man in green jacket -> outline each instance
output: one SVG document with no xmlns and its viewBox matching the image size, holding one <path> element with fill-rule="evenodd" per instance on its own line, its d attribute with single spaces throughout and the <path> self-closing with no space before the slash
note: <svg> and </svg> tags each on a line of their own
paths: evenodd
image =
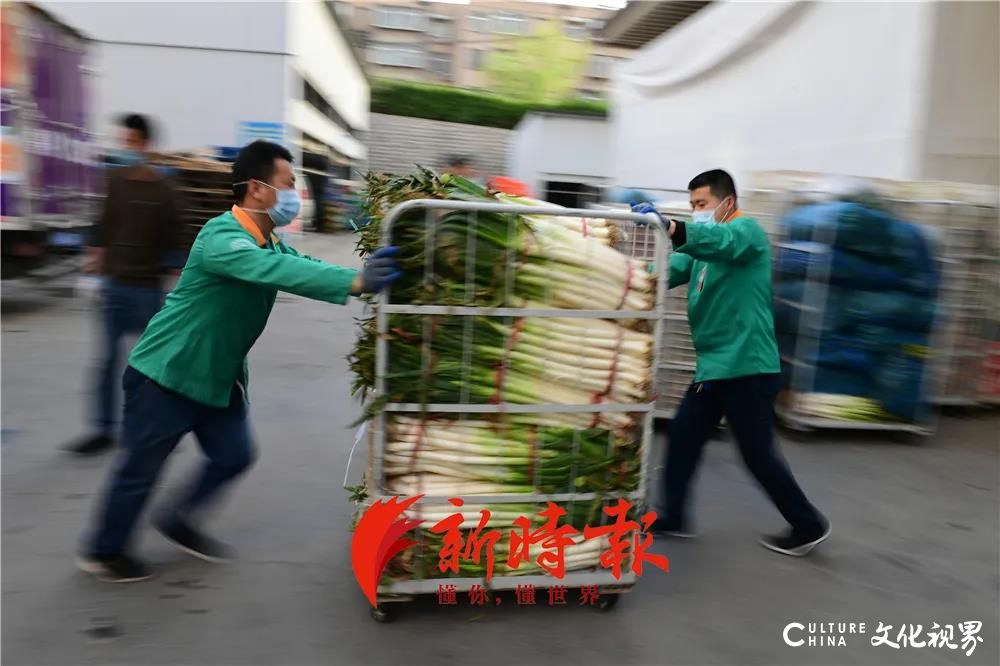
<svg viewBox="0 0 1000 666">
<path fill-rule="evenodd" d="M 688 283 L 688 317 L 696 354 L 696 375 L 671 423 L 666 461 L 664 515 L 655 522 L 652 530 L 678 537 L 693 537 L 686 505 L 690 485 L 701 458 L 704 444 L 725 415 L 746 466 L 791 527 L 785 534 L 763 537 L 761 544 L 786 555 L 804 556 L 830 535 L 830 522 L 810 504 L 775 446 L 773 435 L 773 405 L 780 388 L 780 366 L 772 313 L 771 253 L 768 237 L 757 221 L 738 211 L 735 183 L 726 171 L 714 170 L 697 175 L 689 184 L 692 223 L 663 219 L 675 251 L 670 255 L 668 280 L 670 289 Z M 634 208 L 638 212 L 656 212 L 648 203 Z"/>
<path fill-rule="evenodd" d="M 248 419 L 248 391 L 247 353 L 264 329 L 279 290 L 330 303 L 345 304 L 350 295 L 377 292 L 401 275 L 393 258 L 396 248 L 386 248 L 374 254 L 361 271 L 334 266 L 301 254 L 279 240 L 272 231 L 295 220 L 300 206 L 289 151 L 276 144 L 258 141 L 243 147 L 233 164 L 232 177 L 237 206 L 208 222 L 196 238 L 177 284 L 132 351 L 122 384 L 125 392 L 121 457 L 114 471 L 94 529 L 77 561 L 81 569 L 112 582 L 132 582 L 151 577 L 147 567 L 127 553 L 128 540 L 165 462 L 183 435 L 193 431 L 207 460 L 195 482 L 181 495 L 171 510 L 155 519 L 156 529 L 184 551 L 211 562 L 230 559 L 231 549 L 196 530 L 197 518 L 229 484 L 252 464 L 255 454 Z"/>
</svg>

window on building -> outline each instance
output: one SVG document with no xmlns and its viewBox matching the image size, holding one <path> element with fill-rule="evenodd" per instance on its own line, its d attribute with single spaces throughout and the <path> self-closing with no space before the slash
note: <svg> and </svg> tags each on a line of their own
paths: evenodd
<svg viewBox="0 0 1000 666">
<path fill-rule="evenodd" d="M 596 54 L 591 57 L 588 67 L 587 75 L 594 78 L 605 79 L 610 78 L 613 67 L 618 59 L 611 56 Z"/>
<path fill-rule="evenodd" d="M 349 36 L 355 46 L 361 48 L 367 47 L 369 40 L 369 33 L 363 30 L 349 30 Z"/>
<path fill-rule="evenodd" d="M 586 19 L 574 18 L 567 18 L 564 24 L 564 33 L 572 39 L 579 40 L 584 40 L 590 38 L 589 24 Z"/>
<path fill-rule="evenodd" d="M 528 30 L 528 22 L 524 17 L 514 14 L 499 14 L 493 17 L 494 23 L 493 27 L 495 32 L 503 34 L 518 35 L 527 34 Z"/>
<path fill-rule="evenodd" d="M 487 52 L 479 49 L 474 49 L 470 51 L 470 68 L 474 70 L 481 70 L 484 66 Z"/>
<path fill-rule="evenodd" d="M 468 16 L 468 27 L 473 32 L 478 32 L 482 33 L 491 31 L 491 20 L 489 16 L 478 14 L 472 14 Z"/>
<path fill-rule="evenodd" d="M 426 14 L 419 9 L 402 7 L 377 7 L 374 12 L 373 24 L 378 27 L 391 29 L 421 31 L 426 29 Z"/>
<path fill-rule="evenodd" d="M 442 39 L 448 38 L 451 34 L 451 25 L 449 21 L 443 17 L 432 17 L 428 26 L 428 32 L 432 37 Z"/>
<path fill-rule="evenodd" d="M 426 56 L 423 50 L 417 46 L 387 43 L 376 43 L 368 47 L 368 62 L 379 65 L 399 67 L 424 68 L 426 64 Z"/>
<path fill-rule="evenodd" d="M 449 54 L 436 53 L 431 56 L 430 63 L 430 67 L 433 72 L 443 77 L 451 77 L 451 58 Z"/>
<path fill-rule="evenodd" d="M 600 190 L 595 186 L 584 183 L 560 181 L 546 181 L 544 185 L 544 199 L 551 203 L 570 208 L 585 208 L 592 204 L 597 203 L 600 199 Z"/>
<path fill-rule="evenodd" d="M 355 131 L 353 127 L 344 120 L 344 119 L 329 101 L 307 80 L 303 78 L 303 98 L 306 103 L 314 108 L 336 125 L 350 134 L 355 135 Z"/>
</svg>

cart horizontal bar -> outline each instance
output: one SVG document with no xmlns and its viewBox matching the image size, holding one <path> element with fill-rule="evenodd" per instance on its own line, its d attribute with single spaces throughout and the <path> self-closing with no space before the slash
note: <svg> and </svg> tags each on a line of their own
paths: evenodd
<svg viewBox="0 0 1000 666">
<path fill-rule="evenodd" d="M 941 397 L 931 398 L 930 401 L 934 405 L 946 407 L 962 407 L 974 406 L 980 404 L 979 400 L 972 398 L 952 396 L 943 396 Z"/>
<path fill-rule="evenodd" d="M 774 301 L 779 304 L 783 305 L 807 312 L 818 312 L 818 308 L 801 303 L 782 298 L 775 297 Z"/>
<path fill-rule="evenodd" d="M 928 427 L 913 424 L 886 422 L 866 422 L 834 419 L 796 415 L 795 411 L 777 407 L 775 411 L 781 420 L 789 424 L 819 429 L 839 429 L 907 432 L 930 435 L 932 431 Z"/>
<path fill-rule="evenodd" d="M 542 215 L 551 216 L 592 218 L 631 221 L 640 226 L 646 225 L 662 229 L 663 225 L 658 215 L 651 213 L 640 214 L 627 211 L 563 208 L 556 205 L 544 206 L 527 206 L 519 204 L 500 204 L 485 202 L 469 202 L 444 199 L 415 199 L 398 204 L 393 210 L 396 218 L 411 209 L 443 210 L 447 212 L 461 211 L 506 214 L 516 214 L 521 216 Z"/>
<path fill-rule="evenodd" d="M 654 310 L 591 310 L 548 308 L 522 308 L 500 307 L 493 308 L 468 306 L 401 305 L 388 304 L 379 306 L 385 313 L 398 314 L 481 316 L 508 317 L 518 318 L 525 317 L 573 318 L 630 319 L 647 319 L 652 320 L 660 318 L 660 313 Z"/>
<path fill-rule="evenodd" d="M 809 254 L 826 254 L 831 250 L 826 246 L 805 246 L 791 242 L 779 242 L 774 244 L 775 247 L 803 252 Z"/>
<path fill-rule="evenodd" d="M 633 500 L 643 499 L 638 491 L 629 491 L 620 493 L 610 492 L 601 494 L 592 492 L 586 493 L 517 494 L 513 493 L 486 495 L 458 494 L 454 495 L 427 495 L 421 498 L 414 506 L 426 504 L 437 504 L 454 512 L 460 512 L 459 508 L 450 504 L 448 500 L 459 497 L 469 504 L 481 504 L 485 503 L 498 504 L 554 502 L 565 502 L 588 501 L 598 498 L 602 498 L 610 501 L 622 498 Z M 391 494 L 376 496 L 376 500 L 388 501 L 397 495 Z"/>
<path fill-rule="evenodd" d="M 780 355 L 780 361 L 785 363 L 799 367 L 813 367 L 814 364 L 811 364 L 789 356 L 785 355 Z"/>
<path fill-rule="evenodd" d="M 452 413 L 508 413 L 523 414 L 546 413 L 589 413 L 610 412 L 643 413 L 652 411 L 653 407 L 652 403 L 632 404 L 611 403 L 582 405 L 578 404 L 520 404 L 504 403 L 498 404 L 412 403 L 388 403 L 382 409 L 386 412 L 425 412 Z"/>
<path fill-rule="evenodd" d="M 594 585 L 613 587 L 631 587 L 637 582 L 637 576 L 631 572 L 623 572 L 620 578 L 616 579 L 609 570 L 601 569 L 583 571 L 567 572 L 562 579 L 549 575 L 524 575 L 494 574 L 489 582 L 483 577 L 445 578 L 430 578 L 409 580 L 378 587 L 378 596 L 385 595 L 431 594 L 437 592 L 440 586 L 448 584 L 455 585 L 458 592 L 466 592 L 474 585 L 479 585 L 488 590 L 510 590 L 520 586 L 533 585 L 537 588 L 561 586 L 571 589 Z M 610 593 L 612 590 L 598 590 Z"/>
<path fill-rule="evenodd" d="M 658 369 L 689 371 L 696 371 L 696 363 L 670 362 L 663 362 L 658 365 Z"/>
</svg>

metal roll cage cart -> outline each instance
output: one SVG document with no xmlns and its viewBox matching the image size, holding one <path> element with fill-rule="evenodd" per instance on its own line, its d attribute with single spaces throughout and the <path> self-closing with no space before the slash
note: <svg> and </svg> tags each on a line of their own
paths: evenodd
<svg viewBox="0 0 1000 666">
<path fill-rule="evenodd" d="M 814 228 L 811 240 L 816 246 L 806 247 L 786 241 L 777 224 L 786 213 L 801 203 L 813 201 L 807 197 L 824 194 L 820 191 L 803 189 L 786 191 L 757 189 L 754 193 L 758 197 L 773 194 L 779 197 L 774 215 L 772 246 L 777 250 L 789 249 L 817 255 L 819 260 L 809 263 L 805 277 L 805 286 L 801 302 L 775 298 L 775 302 L 801 311 L 792 355 L 783 355 L 781 361 L 790 366 L 790 405 L 776 404 L 775 414 L 791 430 L 806 432 L 818 429 L 837 429 L 893 432 L 916 438 L 926 438 L 936 430 L 938 416 L 932 406 L 939 391 L 939 383 L 946 354 L 941 351 L 951 347 L 942 321 L 945 298 L 952 272 L 947 269 L 950 261 L 946 253 L 940 260 L 942 279 L 935 297 L 935 316 L 929 343 L 930 357 L 923 365 L 922 380 L 927 399 L 919 416 L 912 422 L 881 421 L 871 422 L 813 416 L 796 409 L 797 396 L 812 392 L 816 373 L 816 364 L 808 360 L 817 353 L 827 304 L 837 230 L 833 227 L 817 232 Z M 949 204 L 954 202 L 902 200 L 884 196 L 884 201 L 891 204 L 893 215 L 919 225 L 920 221 L 912 218 L 911 205 Z M 941 257 L 939 246 L 934 252 Z"/>
<path fill-rule="evenodd" d="M 375 398 L 385 395 L 389 348 L 387 338 L 390 314 L 421 315 L 423 330 L 422 367 L 430 368 L 429 327 L 433 316 L 465 317 L 462 357 L 470 361 L 473 317 L 495 317 L 511 322 L 519 318 L 597 318 L 609 320 L 643 320 L 651 322 L 654 340 L 651 372 L 659 361 L 666 260 L 665 232 L 653 215 L 554 207 L 423 199 L 404 202 L 391 209 L 382 220 L 383 245 L 390 244 L 393 227 L 403 215 L 425 210 L 426 238 L 425 282 L 433 276 L 436 223 L 445 213 L 470 212 L 466 260 L 466 294 L 472 294 L 476 248 L 476 226 L 480 213 L 509 214 L 512 236 L 518 216 L 551 216 L 602 219 L 624 226 L 651 225 L 655 233 L 625 234 L 625 244 L 653 243 L 651 268 L 657 276 L 655 306 L 649 310 L 620 309 L 616 310 L 392 304 L 389 289 L 380 294 L 376 306 Z M 568 492 L 537 494 L 540 464 L 534 469 L 536 494 L 465 495 L 462 499 L 477 504 L 564 502 L 611 501 L 623 498 L 643 507 L 647 495 L 650 445 L 652 440 L 654 403 L 523 404 L 505 403 L 470 404 L 467 382 L 458 403 L 386 403 L 370 422 L 369 481 L 371 500 L 389 500 L 383 466 L 386 441 L 386 423 L 388 415 L 409 413 L 442 414 L 460 418 L 480 414 L 592 414 L 617 412 L 642 415 L 639 449 L 640 463 L 638 490 L 618 493 L 573 492 L 574 473 L 570 473 Z M 477 577 L 424 578 L 422 570 L 415 578 L 379 586 L 377 598 L 379 605 L 371 614 L 378 622 L 390 619 L 383 603 L 411 600 L 414 595 L 436 593 L 440 585 L 453 584 L 461 591 L 476 583 L 489 590 L 511 590 L 520 585 L 548 586 L 557 584 L 570 589 L 597 585 L 605 609 L 613 607 L 620 593 L 630 591 L 638 578 L 624 567 L 618 580 L 604 567 L 580 571 L 567 571 L 562 580 L 548 575 L 513 575 L 494 572 L 490 581 Z M 446 503 L 451 496 L 426 495 L 410 509 L 419 515 L 420 507 L 435 504 L 455 509 Z M 516 253 L 507 254 L 505 287 L 507 296 L 512 292 Z M 614 430 L 609 429 L 609 453 L 614 444 Z M 573 453 L 578 451 L 579 437 L 573 436 Z M 418 533 L 416 549 L 426 547 Z M 632 247 L 626 255 L 633 256 L 639 248 Z M 509 362 L 504 358 L 503 372 Z"/>
</svg>

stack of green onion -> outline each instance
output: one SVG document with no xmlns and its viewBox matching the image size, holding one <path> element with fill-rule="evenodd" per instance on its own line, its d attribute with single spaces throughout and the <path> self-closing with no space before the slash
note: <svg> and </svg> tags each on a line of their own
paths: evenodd
<svg viewBox="0 0 1000 666">
<path fill-rule="evenodd" d="M 432 523 L 461 511 L 463 531 L 477 527 L 482 507 L 493 512 L 488 528 L 508 529 L 515 517 L 534 515 L 542 506 L 475 502 L 475 495 L 574 493 L 595 493 L 600 498 L 620 495 L 638 489 L 640 414 L 617 411 L 582 412 L 447 414 L 426 412 L 387 415 L 383 459 L 384 486 L 373 493 L 467 498 L 464 507 L 415 505 L 410 514 L 426 521 L 418 537 L 424 547 L 403 553 L 390 568 L 389 576 L 434 575 L 440 536 L 426 530 Z M 560 317 L 513 317 L 392 314 L 387 316 L 385 393 L 369 403 L 368 419 L 387 402 L 413 403 L 598 405 L 608 403 L 644 405 L 650 402 L 654 345 L 651 327 L 645 320 Z M 616 225 L 598 218 L 420 210 L 401 215 L 391 228 L 391 243 L 399 247 L 404 277 L 394 284 L 389 298 L 393 304 L 612 310 L 652 310 L 658 280 L 646 264 L 615 249 L 624 237 Z M 393 206 L 411 199 L 441 199 L 547 206 L 552 204 L 496 194 L 464 179 L 420 169 L 403 178 L 369 174 L 364 210 L 371 223 L 362 229 L 358 250 L 364 256 L 383 244 L 382 218 Z M 361 335 L 350 357 L 355 391 L 368 397 L 375 388 L 375 317 L 360 320 Z M 598 502 L 566 503 L 567 521 L 580 527 L 601 517 Z M 596 567 L 600 543 L 576 543 L 567 568 Z M 462 575 L 482 575 L 484 564 L 463 563 Z M 504 552 L 493 571 L 509 573 Z M 524 565 L 515 573 L 538 573 L 537 565 Z"/>
</svg>

